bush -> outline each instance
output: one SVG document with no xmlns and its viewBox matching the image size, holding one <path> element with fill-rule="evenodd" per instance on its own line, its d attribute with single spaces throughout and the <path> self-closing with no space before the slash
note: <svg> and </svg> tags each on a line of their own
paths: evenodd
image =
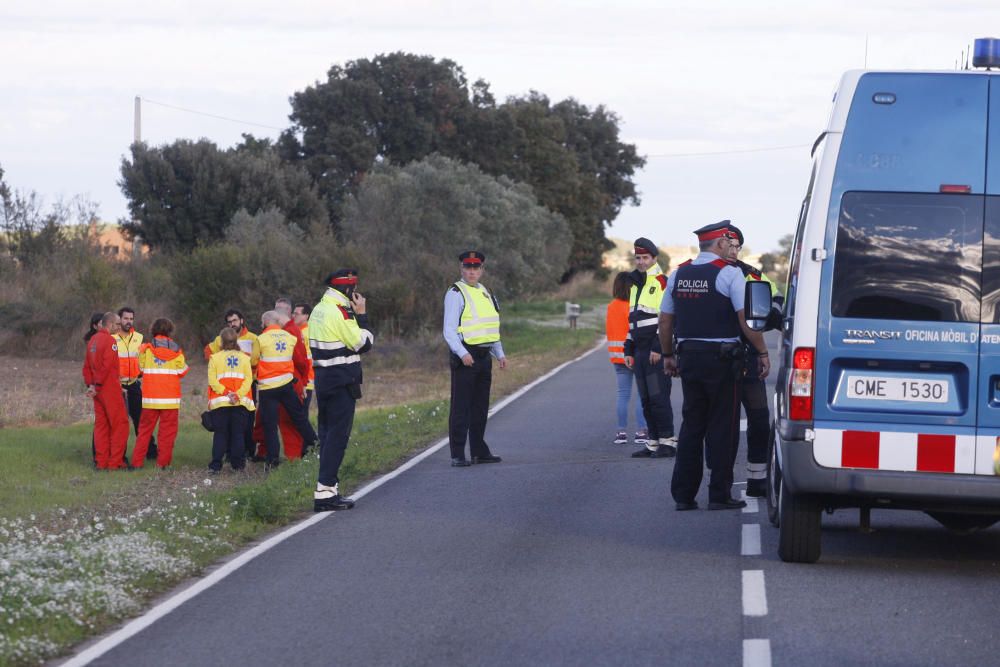
<svg viewBox="0 0 1000 667">
<path fill-rule="evenodd" d="M 357 193 L 345 205 L 344 234 L 355 256 L 364 259 L 360 288 L 378 303 L 377 317 L 382 329 L 407 336 L 439 324 L 444 290 L 459 277 L 457 254 L 471 248 L 482 250 L 487 256 L 485 283 L 502 299 L 516 298 L 554 288 L 566 270 L 572 239 L 564 218 L 538 205 L 529 186 L 483 174 L 479 169 L 435 154 L 424 160 L 401 167 L 383 165 L 369 175 Z"/>
</svg>

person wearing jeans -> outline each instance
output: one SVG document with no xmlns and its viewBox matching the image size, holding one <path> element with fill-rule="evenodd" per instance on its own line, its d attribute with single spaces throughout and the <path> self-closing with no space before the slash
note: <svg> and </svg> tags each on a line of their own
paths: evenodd
<svg viewBox="0 0 1000 667">
<path fill-rule="evenodd" d="M 629 292 L 631 284 L 627 272 L 619 272 L 613 283 L 613 300 L 608 304 L 605 321 L 609 359 L 616 372 L 617 392 L 616 412 L 617 416 L 617 429 L 614 439 L 614 444 L 627 444 L 628 408 L 634 380 L 634 372 L 624 364 L 624 342 L 628 332 Z M 647 428 L 642 409 L 641 401 L 637 399 L 635 405 L 636 432 L 635 437 L 636 444 L 646 445 Z"/>
</svg>

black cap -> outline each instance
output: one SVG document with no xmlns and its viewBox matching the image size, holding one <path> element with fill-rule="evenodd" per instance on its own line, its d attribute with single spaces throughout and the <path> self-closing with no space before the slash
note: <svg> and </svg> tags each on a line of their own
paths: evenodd
<svg viewBox="0 0 1000 667">
<path fill-rule="evenodd" d="M 737 234 L 731 230 L 731 220 L 724 220 L 717 223 L 710 224 L 698 229 L 693 232 L 697 235 L 700 242 L 712 240 L 721 237 L 727 237 L 733 239 L 737 239 Z"/>
<path fill-rule="evenodd" d="M 470 266 L 468 267 L 480 266 L 485 262 L 486 258 L 485 254 L 479 251 L 474 250 L 470 250 L 460 254 L 458 259 L 462 262 L 463 266 Z"/>
<path fill-rule="evenodd" d="M 739 228 L 734 225 L 730 223 L 729 226 L 730 231 L 735 234 L 737 239 L 740 246 L 744 245 L 744 236 L 742 232 Z"/>
<path fill-rule="evenodd" d="M 358 273 L 357 269 L 343 268 L 328 274 L 325 280 L 325 285 L 339 289 L 356 285 L 357 283 Z"/>
<path fill-rule="evenodd" d="M 652 256 L 658 256 L 658 249 L 654 243 L 645 237 L 639 237 L 634 242 L 634 250 L 635 254 L 649 254 Z"/>
</svg>

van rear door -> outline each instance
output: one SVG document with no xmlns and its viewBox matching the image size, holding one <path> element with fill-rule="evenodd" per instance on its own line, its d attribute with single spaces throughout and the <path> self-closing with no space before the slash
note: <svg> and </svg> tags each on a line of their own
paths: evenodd
<svg viewBox="0 0 1000 667">
<path fill-rule="evenodd" d="M 990 99 L 987 156 L 987 170 L 985 214 L 981 347 L 977 441 L 975 470 L 976 474 L 993 475 L 993 455 L 1000 437 L 1000 79 L 990 76 Z"/>
<path fill-rule="evenodd" d="M 821 466 L 972 474 L 975 466 L 978 389 L 989 79 L 986 75 L 867 73 L 859 79 L 842 138 L 830 202 L 825 246 L 834 250 L 823 264 L 816 356 L 814 455 Z"/>
</svg>

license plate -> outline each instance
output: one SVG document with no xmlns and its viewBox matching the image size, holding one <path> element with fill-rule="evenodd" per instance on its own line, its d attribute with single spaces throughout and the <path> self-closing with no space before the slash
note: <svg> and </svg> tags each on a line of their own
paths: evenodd
<svg viewBox="0 0 1000 667">
<path fill-rule="evenodd" d="M 945 380 L 866 376 L 847 376 L 847 397 L 852 399 L 898 401 L 932 403 L 947 403 L 949 399 L 949 383 Z"/>
</svg>

